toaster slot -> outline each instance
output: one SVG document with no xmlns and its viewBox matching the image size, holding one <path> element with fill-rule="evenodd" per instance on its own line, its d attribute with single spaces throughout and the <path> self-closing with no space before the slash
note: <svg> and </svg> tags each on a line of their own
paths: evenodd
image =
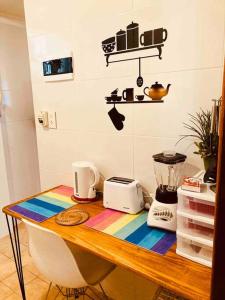
<svg viewBox="0 0 225 300">
<path fill-rule="evenodd" d="M 133 179 L 118 177 L 112 177 L 106 181 L 112 182 L 124 184 L 129 184 L 133 182 L 134 181 Z"/>
</svg>

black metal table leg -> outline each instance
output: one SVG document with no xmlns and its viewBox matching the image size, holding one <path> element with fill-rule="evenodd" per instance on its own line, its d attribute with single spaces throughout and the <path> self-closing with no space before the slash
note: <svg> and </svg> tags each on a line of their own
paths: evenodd
<svg viewBox="0 0 225 300">
<path fill-rule="evenodd" d="M 20 245 L 18 228 L 17 219 L 13 217 L 11 217 L 11 227 L 10 225 L 9 218 L 7 214 L 6 215 L 6 219 L 12 248 L 13 252 L 14 262 L 15 260 L 16 269 L 18 277 L 20 288 L 23 300 L 26 300 L 25 288 L 24 281 L 23 270 L 21 254 Z"/>
</svg>

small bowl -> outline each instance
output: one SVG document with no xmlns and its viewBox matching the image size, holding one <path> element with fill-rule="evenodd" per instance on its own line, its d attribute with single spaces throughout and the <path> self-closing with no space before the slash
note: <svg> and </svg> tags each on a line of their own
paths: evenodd
<svg viewBox="0 0 225 300">
<path fill-rule="evenodd" d="M 105 53 L 109 53 L 113 51 L 115 47 L 115 37 L 110 37 L 112 38 L 109 38 L 103 41 L 102 44 L 102 48 Z"/>
<path fill-rule="evenodd" d="M 112 97 L 105 97 L 105 99 L 108 103 L 109 102 L 112 100 Z"/>
<path fill-rule="evenodd" d="M 115 43 L 110 43 L 108 44 L 102 45 L 102 48 L 105 53 L 109 53 L 114 51 L 113 50 L 115 49 Z"/>
<path fill-rule="evenodd" d="M 142 101 L 144 99 L 144 95 L 136 95 L 135 97 L 138 101 Z"/>
<path fill-rule="evenodd" d="M 123 96 L 112 95 L 111 97 L 112 101 L 121 101 L 122 97 Z"/>
</svg>

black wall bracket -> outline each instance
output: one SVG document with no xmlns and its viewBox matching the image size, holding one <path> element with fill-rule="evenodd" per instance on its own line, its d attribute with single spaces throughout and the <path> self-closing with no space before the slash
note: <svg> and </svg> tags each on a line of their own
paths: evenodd
<svg viewBox="0 0 225 300">
<path fill-rule="evenodd" d="M 159 44 L 157 45 L 147 46 L 145 47 L 137 48 L 126 50 L 119 51 L 111 53 L 107 53 L 105 54 L 106 60 L 106 66 L 108 67 L 110 63 L 114 63 L 118 62 L 134 60 L 152 57 L 159 57 L 159 59 L 162 59 L 162 46 L 163 48 L 164 44 Z M 110 56 L 115 55 L 121 54 L 138 51 L 150 49 L 152 49 L 155 48 L 158 50 L 158 54 L 149 55 L 145 56 L 139 57 L 130 58 L 117 60 L 109 61 Z"/>
<path fill-rule="evenodd" d="M 139 104 L 154 103 L 164 103 L 164 100 L 155 100 L 149 101 L 146 100 L 142 101 L 120 101 L 122 102 L 116 101 L 111 101 L 113 102 L 107 101 L 106 104 L 115 104 L 113 105 L 118 104 Z"/>
</svg>

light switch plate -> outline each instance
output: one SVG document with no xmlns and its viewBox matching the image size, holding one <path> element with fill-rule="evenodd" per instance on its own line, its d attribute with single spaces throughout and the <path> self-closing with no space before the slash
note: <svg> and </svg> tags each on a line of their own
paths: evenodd
<svg viewBox="0 0 225 300">
<path fill-rule="evenodd" d="M 43 127 L 48 128 L 49 127 L 48 118 L 48 112 L 46 111 L 41 111 L 40 117 L 39 115 L 40 120 L 42 120 L 41 124 L 42 124 Z"/>
<path fill-rule="evenodd" d="M 57 128 L 56 113 L 57 112 L 49 111 L 48 112 L 48 125 L 50 126 L 47 126 L 51 129 L 55 129 Z"/>
</svg>

